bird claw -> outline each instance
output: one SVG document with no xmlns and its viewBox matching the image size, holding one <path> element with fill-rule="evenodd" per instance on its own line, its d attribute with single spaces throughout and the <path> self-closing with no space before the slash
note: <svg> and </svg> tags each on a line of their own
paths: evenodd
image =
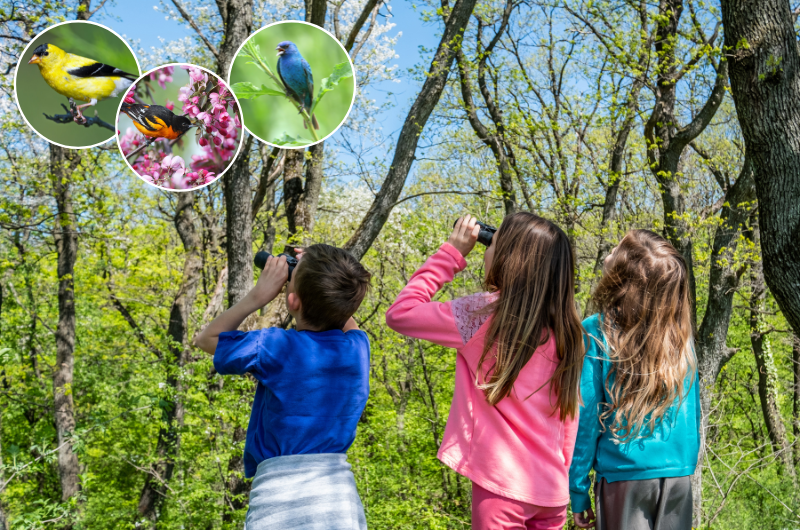
<svg viewBox="0 0 800 530">
<path fill-rule="evenodd" d="M 82 125 L 86 124 L 87 120 L 82 114 L 79 107 L 75 103 L 74 98 L 69 98 L 70 113 L 72 114 L 74 122 Z"/>
</svg>

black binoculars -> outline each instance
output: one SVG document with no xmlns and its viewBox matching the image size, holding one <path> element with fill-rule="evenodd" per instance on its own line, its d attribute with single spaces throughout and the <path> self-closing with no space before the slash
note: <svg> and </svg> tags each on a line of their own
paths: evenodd
<svg viewBox="0 0 800 530">
<path fill-rule="evenodd" d="M 256 267 L 263 270 L 269 257 L 272 257 L 272 255 L 265 251 L 259 251 L 254 257 L 254 263 Z M 289 267 L 287 281 L 290 281 L 292 273 L 298 262 L 297 258 L 292 256 L 287 253 L 281 253 L 276 257 L 282 256 L 286 257 L 286 260 Z"/>
<path fill-rule="evenodd" d="M 492 238 L 497 230 L 496 228 L 483 223 L 477 220 L 476 223 L 480 228 L 478 236 L 477 241 L 487 247 L 491 245 Z M 453 228 L 457 224 L 458 220 L 454 222 Z"/>
</svg>

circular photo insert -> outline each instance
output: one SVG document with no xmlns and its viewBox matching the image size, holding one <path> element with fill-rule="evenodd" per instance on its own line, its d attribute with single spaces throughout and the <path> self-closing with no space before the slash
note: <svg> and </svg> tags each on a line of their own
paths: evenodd
<svg viewBox="0 0 800 530">
<path fill-rule="evenodd" d="M 338 129 L 347 117 L 354 102 L 356 87 L 352 62 L 341 43 L 331 34 L 315 25 L 297 21 L 286 21 L 267 26 L 252 35 L 240 48 L 232 64 L 229 79 L 232 89 L 241 103 L 244 124 L 248 131 L 265 143 L 275 146 L 292 148 L 309 146 L 324 140 Z"/>
<path fill-rule="evenodd" d="M 122 96 L 140 74 L 138 62 L 133 52 L 126 42 L 112 30 L 96 23 L 84 21 L 72 21 L 52 26 L 35 37 L 24 50 L 16 69 L 14 87 L 16 100 L 25 121 L 34 131 L 48 141 L 63 147 L 79 149 L 97 146 L 113 138 L 115 114 Z"/>
<path fill-rule="evenodd" d="M 161 189 L 186 191 L 206 186 L 220 177 L 232 164 L 241 145 L 242 127 L 238 102 L 225 83 L 215 74 L 201 67 L 189 64 L 170 64 L 147 72 L 131 86 L 120 105 L 117 121 L 119 147 L 127 163 L 140 178 Z"/>
</svg>

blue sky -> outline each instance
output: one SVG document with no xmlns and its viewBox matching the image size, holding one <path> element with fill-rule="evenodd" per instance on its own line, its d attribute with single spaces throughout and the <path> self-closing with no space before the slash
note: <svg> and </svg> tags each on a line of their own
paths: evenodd
<svg viewBox="0 0 800 530">
<path fill-rule="evenodd" d="M 395 49 L 398 58 L 390 64 L 398 65 L 397 76 L 401 83 L 384 82 L 374 85 L 366 95 L 377 100 L 378 104 L 389 100 L 395 105 L 377 119 L 383 128 L 384 135 L 393 134 L 399 131 L 416 94 L 419 85 L 406 72 L 422 60 L 420 53 L 420 47 L 430 50 L 438 45 L 437 27 L 430 23 L 423 23 L 420 18 L 421 8 L 417 8 L 414 3 L 408 0 L 395 0 L 390 3 L 392 10 L 392 20 L 396 25 L 390 34 L 395 35 L 402 32 Z M 93 17 L 93 21 L 107 26 L 123 36 L 130 42 L 138 40 L 142 48 L 160 45 L 159 37 L 171 40 L 193 35 L 193 30 L 172 20 L 165 20 L 165 13 L 153 9 L 158 3 L 152 0 L 119 0 L 111 5 L 107 5 Z M 430 53 L 424 56 L 424 68 L 429 67 Z M 213 6 L 212 0 L 204 0 Z"/>
</svg>

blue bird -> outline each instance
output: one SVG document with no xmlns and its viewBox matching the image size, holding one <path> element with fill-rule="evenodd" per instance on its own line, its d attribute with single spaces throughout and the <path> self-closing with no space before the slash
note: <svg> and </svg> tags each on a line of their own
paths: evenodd
<svg viewBox="0 0 800 530">
<path fill-rule="evenodd" d="M 310 112 L 313 100 L 314 87 L 312 71 L 310 65 L 302 56 L 294 43 L 290 41 L 283 41 L 275 48 L 278 52 L 277 71 L 290 96 L 302 106 L 306 111 Z M 314 129 L 320 129 L 316 117 L 312 115 L 311 118 Z M 304 120 L 304 127 L 307 127 Z"/>
</svg>

